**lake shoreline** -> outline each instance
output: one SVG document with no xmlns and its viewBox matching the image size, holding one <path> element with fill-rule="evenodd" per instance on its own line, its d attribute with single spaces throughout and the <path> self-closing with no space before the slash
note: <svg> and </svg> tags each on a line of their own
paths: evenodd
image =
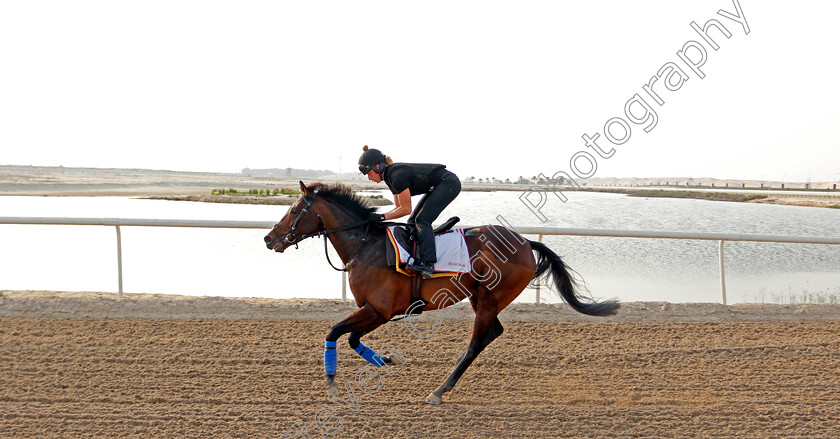
<svg viewBox="0 0 840 439">
<path fill-rule="evenodd" d="M 586 188 L 582 191 L 624 194 L 631 197 L 650 198 L 667 198 L 698 199 L 710 201 L 740 202 L 753 203 L 788 205 L 809 207 L 840 208 L 840 195 L 836 195 L 836 198 L 828 197 L 826 193 L 810 196 L 806 195 L 790 194 L 780 191 L 778 195 L 767 195 L 767 193 L 746 193 L 750 190 L 742 190 L 746 192 L 716 192 L 712 190 L 695 191 L 687 190 L 643 189 L 616 189 Z"/>
<path fill-rule="evenodd" d="M 264 185 L 227 184 L 219 185 L 160 185 L 150 186 L 127 183 L 122 185 L 82 184 L 52 184 L 48 187 L 38 184 L 32 186 L 21 184 L 13 188 L 0 184 L 0 196 L 86 197 L 132 197 L 159 200 L 239 204 L 274 205 L 291 205 L 295 198 L 289 197 L 223 196 L 208 195 L 220 186 L 245 189 L 270 187 Z M 840 195 L 836 198 L 827 196 L 823 193 L 817 193 L 812 196 L 807 195 L 789 194 L 781 192 L 777 195 L 757 194 L 735 194 L 705 190 L 701 191 L 681 190 L 641 189 L 585 188 L 579 191 L 623 194 L 631 197 L 698 199 L 710 201 L 743 202 L 750 203 L 829 208 L 840 208 Z M 463 185 L 462 192 L 525 192 L 530 190 L 526 187 L 500 187 Z M 384 188 L 368 185 L 360 185 L 355 182 L 341 182 L 349 185 L 358 191 L 382 190 Z M 367 200 L 374 206 L 394 205 L 388 198 L 378 199 L 372 198 Z M 271 187 L 293 188 L 297 186 L 287 183 Z"/>
<path fill-rule="evenodd" d="M 291 205 L 299 198 L 296 196 L 286 196 L 282 195 L 278 196 L 224 195 L 158 195 L 154 196 L 144 196 L 138 198 L 152 200 L 181 201 L 232 204 L 271 205 Z M 367 203 L 372 206 L 380 206 L 393 205 L 393 202 L 384 198 L 364 198 Z"/>
<path fill-rule="evenodd" d="M 250 189 L 282 188 L 295 190 L 299 189 L 300 179 L 267 177 L 225 173 L 167 171 L 150 170 L 12 166 L 0 166 L 0 196 L 113 197 L 140 197 L 184 201 L 287 205 L 287 200 L 259 200 L 264 197 L 217 199 L 211 195 L 217 188 L 235 188 L 246 193 Z M 581 191 L 617 193 L 648 197 L 695 198 L 716 201 L 741 201 L 755 203 L 840 208 L 840 192 L 829 190 L 834 183 L 816 183 L 812 185 L 815 194 L 793 194 L 792 190 L 801 191 L 805 184 L 789 182 L 783 191 L 779 182 L 768 182 L 768 188 L 758 188 L 765 183 L 748 181 L 743 183 L 754 188 L 740 188 L 741 184 L 725 187 L 725 181 L 714 179 L 694 179 L 698 190 L 671 185 L 666 190 L 655 184 L 661 180 L 679 181 L 681 179 L 609 178 L 592 179 Z M 523 193 L 551 190 L 551 186 L 502 183 L 485 183 L 463 182 L 462 192 L 518 192 Z M 341 180 L 321 179 L 326 183 L 337 182 L 348 185 L 356 191 L 373 191 L 387 189 L 384 185 L 364 180 L 360 176 L 358 180 Z M 572 191 L 571 187 L 558 187 L 558 191 Z M 311 184 L 318 179 L 307 179 L 306 184 Z M 774 190 L 769 185 L 778 186 Z"/>
</svg>

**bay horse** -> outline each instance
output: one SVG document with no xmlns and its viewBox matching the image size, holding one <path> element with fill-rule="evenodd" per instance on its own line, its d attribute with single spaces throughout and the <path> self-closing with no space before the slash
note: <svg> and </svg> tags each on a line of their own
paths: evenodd
<svg viewBox="0 0 840 439">
<path fill-rule="evenodd" d="M 335 379 L 337 365 L 336 342 L 341 336 L 349 332 L 349 346 L 374 366 L 402 364 L 402 357 L 380 355 L 363 345 L 360 338 L 396 316 L 409 314 L 411 279 L 387 266 L 385 248 L 386 233 L 383 226 L 370 223 L 369 218 L 375 207 L 370 207 L 346 185 L 317 183 L 307 186 L 300 181 L 301 195 L 284 216 L 264 238 L 267 249 L 281 252 L 309 237 L 324 235 L 331 242 L 349 274 L 349 284 L 358 309 L 345 319 L 331 328 L 326 335 L 324 357 L 328 399 L 337 398 L 338 389 Z M 475 313 L 472 335 L 468 348 L 443 384 L 427 396 L 426 402 L 440 405 L 444 393 L 452 389 L 465 371 L 488 344 L 501 335 L 504 330 L 497 315 L 520 294 L 532 280 L 548 275 L 564 301 L 573 309 L 587 315 L 602 316 L 615 314 L 620 304 L 614 299 L 598 302 L 579 295 L 574 281 L 560 257 L 542 243 L 528 240 L 507 228 L 495 224 L 464 229 L 464 234 L 471 258 L 471 272 L 460 276 L 427 279 L 422 282 L 421 296 L 428 303 L 423 310 L 439 310 L 468 299 Z"/>
</svg>

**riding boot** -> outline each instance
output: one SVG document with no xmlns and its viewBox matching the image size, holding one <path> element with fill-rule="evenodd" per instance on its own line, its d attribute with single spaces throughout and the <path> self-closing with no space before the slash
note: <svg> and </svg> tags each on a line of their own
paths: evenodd
<svg viewBox="0 0 840 439">
<path fill-rule="evenodd" d="M 431 278 L 434 273 L 434 265 L 437 261 L 436 254 L 436 248 L 434 238 L 434 233 L 430 222 L 422 222 L 418 221 L 417 227 L 418 231 L 418 237 L 417 241 L 418 247 L 416 261 L 409 266 L 413 271 L 423 276 L 424 279 Z"/>
</svg>

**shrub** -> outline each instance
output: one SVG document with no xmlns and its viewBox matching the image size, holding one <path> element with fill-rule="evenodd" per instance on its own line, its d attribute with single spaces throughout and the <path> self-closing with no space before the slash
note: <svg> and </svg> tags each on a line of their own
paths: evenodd
<svg viewBox="0 0 840 439">
<path fill-rule="evenodd" d="M 755 302 L 766 303 L 789 304 L 817 304 L 830 303 L 834 304 L 840 302 L 840 288 L 836 288 L 833 292 L 829 289 L 817 291 L 808 291 L 803 289 L 801 293 L 797 294 L 789 287 L 787 293 L 770 293 L 770 302 L 766 302 L 765 291 L 763 287 L 756 298 Z"/>
<path fill-rule="evenodd" d="M 264 197 L 274 195 L 300 195 L 300 191 L 289 189 L 270 188 L 260 189 L 250 189 L 246 192 L 240 192 L 239 190 L 232 188 L 226 189 L 213 189 L 211 195 L 227 195 L 236 196 L 247 195 L 259 197 Z"/>
</svg>

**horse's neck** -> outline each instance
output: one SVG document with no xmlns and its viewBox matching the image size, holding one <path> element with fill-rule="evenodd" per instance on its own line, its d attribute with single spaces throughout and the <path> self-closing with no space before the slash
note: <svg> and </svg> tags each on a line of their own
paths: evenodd
<svg viewBox="0 0 840 439">
<path fill-rule="evenodd" d="M 365 233 L 365 226 L 361 226 L 360 228 L 349 231 L 339 232 L 329 235 L 329 239 L 345 266 L 350 263 L 350 258 L 355 257 L 356 260 L 361 256 L 365 255 L 373 248 L 381 247 L 382 239 L 383 235 L 380 229 L 371 226 L 366 236 Z"/>
<path fill-rule="evenodd" d="M 377 236 L 382 234 L 380 229 L 373 226 L 362 225 L 355 228 L 329 234 L 328 238 L 344 264 L 348 264 L 351 257 L 366 250 L 360 246 L 368 247 L 373 241 L 378 241 Z M 338 212 L 333 212 L 333 218 L 324 222 L 327 229 L 332 229 L 350 225 L 358 222 L 358 220 L 339 210 Z"/>
</svg>

